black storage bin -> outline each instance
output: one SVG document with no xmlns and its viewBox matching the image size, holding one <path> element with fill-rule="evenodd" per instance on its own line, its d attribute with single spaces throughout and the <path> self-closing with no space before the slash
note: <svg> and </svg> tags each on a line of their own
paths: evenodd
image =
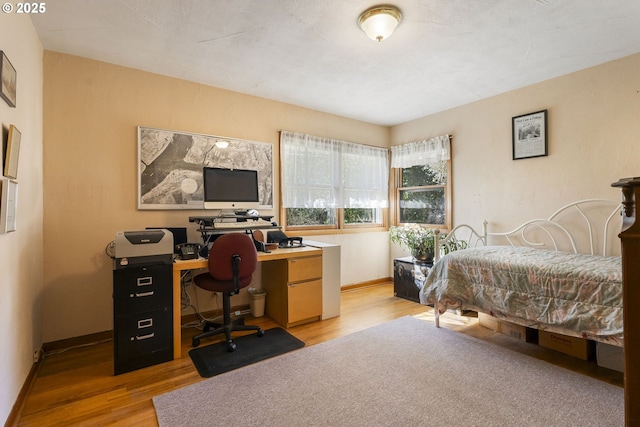
<svg viewBox="0 0 640 427">
<path fill-rule="evenodd" d="M 413 257 L 394 258 L 394 295 L 412 301 L 419 302 L 419 293 L 423 287 L 426 278 L 433 264 L 424 262 L 414 261 Z"/>
</svg>

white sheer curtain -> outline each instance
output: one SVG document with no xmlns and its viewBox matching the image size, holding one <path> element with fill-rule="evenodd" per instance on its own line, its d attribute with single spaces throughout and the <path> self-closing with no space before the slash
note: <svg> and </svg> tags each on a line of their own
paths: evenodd
<svg viewBox="0 0 640 427">
<path fill-rule="evenodd" d="M 388 191 L 389 155 L 387 149 L 380 148 L 320 137 L 286 131 L 281 131 L 280 143 L 282 194 L 283 208 L 375 208 L 388 206 Z"/>
<path fill-rule="evenodd" d="M 343 143 L 341 161 L 343 193 L 343 208 L 388 208 L 389 159 L 389 150 L 360 144 Z"/>
<path fill-rule="evenodd" d="M 418 165 L 422 165 L 434 163 L 444 160 L 450 160 L 450 138 L 448 134 L 430 138 L 431 139 L 412 142 L 398 146 L 391 146 L 391 166 L 395 168 L 406 168 Z"/>
</svg>

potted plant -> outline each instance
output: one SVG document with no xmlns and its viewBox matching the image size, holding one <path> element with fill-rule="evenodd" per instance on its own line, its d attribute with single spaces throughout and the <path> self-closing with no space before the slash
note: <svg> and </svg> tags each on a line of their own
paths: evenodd
<svg viewBox="0 0 640 427">
<path fill-rule="evenodd" d="M 435 241 L 435 232 L 431 230 L 416 224 L 407 224 L 403 226 L 392 226 L 389 228 L 390 238 L 392 242 L 409 249 L 415 260 L 429 263 L 433 262 Z"/>
<path fill-rule="evenodd" d="M 441 242 L 444 241 L 441 247 L 441 254 L 445 255 L 451 252 L 468 248 L 468 243 L 464 240 L 459 240 L 455 235 L 451 235 L 447 240 L 447 233 L 440 233 Z"/>
</svg>

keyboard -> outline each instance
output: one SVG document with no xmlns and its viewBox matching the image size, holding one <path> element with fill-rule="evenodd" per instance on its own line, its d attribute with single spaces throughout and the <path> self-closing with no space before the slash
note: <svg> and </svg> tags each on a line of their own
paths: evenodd
<svg viewBox="0 0 640 427">
<path fill-rule="evenodd" d="M 260 218 L 256 220 L 239 221 L 219 222 L 213 222 L 214 229 L 246 229 L 260 227 L 272 227 L 275 225 L 271 222 Z"/>
<path fill-rule="evenodd" d="M 217 229 L 245 229 L 250 227 L 248 223 L 246 222 L 218 222 L 214 223 L 214 228 Z"/>
</svg>

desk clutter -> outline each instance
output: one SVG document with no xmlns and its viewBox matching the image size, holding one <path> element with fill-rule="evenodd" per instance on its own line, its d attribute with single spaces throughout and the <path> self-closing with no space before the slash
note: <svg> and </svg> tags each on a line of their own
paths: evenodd
<svg viewBox="0 0 640 427">
<path fill-rule="evenodd" d="M 207 256 L 215 240 L 230 233 L 248 235 L 258 250 L 257 262 L 262 265 L 260 281 L 261 301 L 250 301 L 261 304 L 260 310 L 250 307 L 253 317 L 266 315 L 285 328 L 322 319 L 324 314 L 323 291 L 323 255 L 325 251 L 332 255 L 333 272 L 339 271 L 339 248 L 312 241 L 304 243 L 302 237 L 286 235 L 271 217 L 222 216 L 218 217 L 191 217 L 189 221 L 197 223 L 202 242 L 187 242 L 187 228 L 149 228 L 142 230 L 116 232 L 115 239 L 106 246 L 105 252 L 113 261 L 114 363 L 114 375 L 120 374 L 181 357 L 181 318 L 183 307 L 180 293 L 186 272 L 209 268 Z M 327 306 L 327 317 L 339 316 L 339 278 L 333 277 L 331 303 L 336 306 Z M 235 225 L 227 228 L 217 226 L 220 218 Z"/>
<path fill-rule="evenodd" d="M 260 215 L 255 211 L 246 213 L 242 212 L 231 215 L 203 216 L 195 216 L 189 217 L 189 222 L 198 224 L 198 231 L 202 235 L 203 244 L 199 249 L 199 256 L 207 258 L 213 242 L 221 235 L 230 232 L 236 232 L 243 231 L 252 236 L 255 244 L 258 251 L 267 253 L 277 248 L 292 248 L 303 247 L 302 237 L 290 237 L 281 231 L 281 227 L 273 220 L 273 216 L 269 215 Z M 192 256 L 193 248 L 190 248 L 190 253 L 186 256 Z M 185 258 L 179 254 L 180 259 L 193 259 L 191 258 Z"/>
</svg>

